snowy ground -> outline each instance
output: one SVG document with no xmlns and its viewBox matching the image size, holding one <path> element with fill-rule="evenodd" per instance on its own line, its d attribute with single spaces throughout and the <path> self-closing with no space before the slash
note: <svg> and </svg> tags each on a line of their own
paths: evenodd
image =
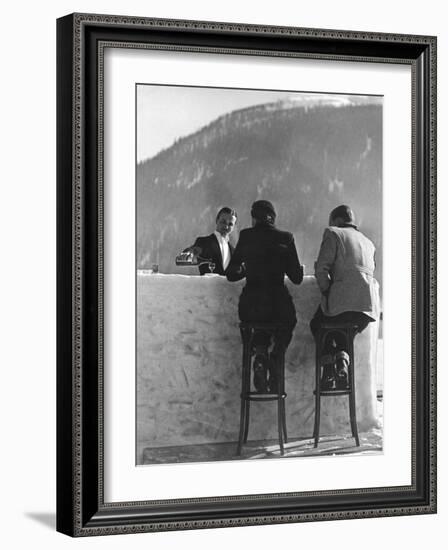
<svg viewBox="0 0 448 550">
<path fill-rule="evenodd" d="M 279 446 L 277 440 L 267 441 L 249 441 L 243 447 L 242 455 L 238 457 L 236 453 L 237 447 L 237 442 L 166 447 L 160 448 L 148 448 L 144 450 L 142 464 L 180 463 L 193 462 L 208 462 L 213 461 L 279 458 L 280 454 Z M 310 438 L 293 439 L 284 445 L 284 458 L 323 456 L 331 456 L 353 454 L 366 455 L 382 453 L 382 428 L 374 428 L 368 432 L 360 433 L 360 447 L 356 446 L 353 438 L 348 434 L 341 436 L 321 436 L 318 447 L 314 449 L 314 439 Z M 378 406 L 380 411 L 383 407 L 380 400 Z"/>
</svg>

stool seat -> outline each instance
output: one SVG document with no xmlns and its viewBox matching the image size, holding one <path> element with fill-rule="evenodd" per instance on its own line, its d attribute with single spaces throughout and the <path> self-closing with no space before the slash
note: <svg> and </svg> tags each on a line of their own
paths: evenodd
<svg viewBox="0 0 448 550">
<path fill-rule="evenodd" d="M 345 330 L 350 329 L 348 330 L 358 329 L 358 325 L 355 323 L 344 323 L 328 321 L 324 321 L 326 322 L 322 322 L 320 326 L 320 330 L 330 329 L 335 330 Z"/>
<path fill-rule="evenodd" d="M 269 329 L 274 330 L 284 328 L 282 329 L 287 329 L 289 326 L 283 323 L 269 322 L 264 322 L 256 321 L 252 322 L 246 321 L 241 321 L 239 324 L 240 328 L 245 328 L 245 327 L 249 328 L 258 329 Z"/>
<path fill-rule="evenodd" d="M 348 396 L 349 400 L 349 409 L 351 430 L 357 446 L 360 445 L 356 419 L 355 378 L 354 338 L 358 331 L 358 325 L 354 323 L 342 323 L 326 321 L 320 325 L 316 335 L 316 361 L 315 370 L 316 388 L 314 391 L 315 401 L 314 445 L 315 449 L 318 445 L 319 440 L 321 397 L 329 397 Z M 338 332 L 344 335 L 347 345 L 348 353 L 350 360 L 348 367 L 348 387 L 341 389 L 325 389 L 321 388 L 322 351 L 327 337 L 331 332 Z"/>
<path fill-rule="evenodd" d="M 286 324 L 273 322 L 261 322 L 257 321 L 251 322 L 243 321 L 239 325 L 243 343 L 242 366 L 242 379 L 240 425 L 237 454 L 241 455 L 243 444 L 247 442 L 249 428 L 250 406 L 250 402 L 262 402 L 277 401 L 277 410 L 278 432 L 280 451 L 283 456 L 284 452 L 284 442 L 287 442 L 286 418 L 285 409 L 285 400 L 287 396 L 284 390 L 284 349 L 280 348 L 280 353 L 276 354 L 276 365 L 277 391 L 272 393 L 251 391 L 251 359 L 254 354 L 253 343 L 254 336 L 259 331 L 268 333 L 272 336 L 283 330 L 288 330 L 289 328 Z"/>
</svg>

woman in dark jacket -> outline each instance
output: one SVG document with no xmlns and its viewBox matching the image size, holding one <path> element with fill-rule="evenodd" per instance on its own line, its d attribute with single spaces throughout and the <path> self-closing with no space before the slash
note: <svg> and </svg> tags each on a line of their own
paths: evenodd
<svg viewBox="0 0 448 550">
<path fill-rule="evenodd" d="M 246 277 L 246 284 L 239 299 L 239 317 L 241 321 L 254 321 L 274 323 L 282 323 L 286 328 L 274 335 L 273 347 L 270 353 L 271 337 L 269 333 L 257 332 L 254 338 L 255 354 L 254 365 L 254 385 L 256 390 L 263 393 L 268 391 L 276 392 L 276 382 L 275 367 L 278 354 L 285 351 L 291 340 L 293 331 L 297 322 L 295 308 L 284 281 L 285 275 L 295 284 L 301 284 L 303 277 L 303 270 L 300 263 L 292 234 L 275 228 L 276 212 L 271 202 L 263 200 L 254 202 L 251 209 L 252 227 L 242 230 L 226 274 L 229 281 L 236 281 Z M 269 385 L 266 377 L 269 370 Z"/>
</svg>

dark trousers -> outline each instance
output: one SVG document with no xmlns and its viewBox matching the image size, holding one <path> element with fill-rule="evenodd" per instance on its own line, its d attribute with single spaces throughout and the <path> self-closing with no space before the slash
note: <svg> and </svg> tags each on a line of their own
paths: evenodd
<svg viewBox="0 0 448 550">
<path fill-rule="evenodd" d="M 318 331 L 321 325 L 326 322 L 347 323 L 354 324 L 358 326 L 356 334 L 360 333 L 367 327 L 370 322 L 375 321 L 371 317 L 361 312 L 349 311 L 333 316 L 328 316 L 324 314 L 320 305 L 310 323 L 311 331 L 315 339 Z M 347 343 L 345 338 L 340 332 L 333 332 L 328 334 L 322 352 L 324 354 L 329 354 L 340 351 L 347 351 Z"/>
<path fill-rule="evenodd" d="M 276 331 L 273 337 L 273 342 L 274 346 L 271 354 L 276 355 L 282 349 L 284 352 L 291 341 L 294 328 L 297 322 L 295 308 L 288 290 L 284 286 L 272 287 L 253 288 L 246 286 L 241 294 L 239 304 L 239 317 L 241 321 L 250 322 L 280 323 L 285 325 L 285 329 Z M 270 347 L 271 343 L 271 334 L 267 332 L 257 331 L 254 336 L 253 345 L 258 346 Z"/>
</svg>

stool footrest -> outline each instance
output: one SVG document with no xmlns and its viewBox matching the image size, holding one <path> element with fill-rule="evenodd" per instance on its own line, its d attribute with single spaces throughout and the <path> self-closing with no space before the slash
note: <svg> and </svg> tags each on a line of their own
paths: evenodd
<svg viewBox="0 0 448 550">
<path fill-rule="evenodd" d="M 265 393 L 253 392 L 249 392 L 241 395 L 241 399 L 253 401 L 270 401 L 268 400 L 277 401 L 280 399 L 285 399 L 287 395 L 286 393 L 279 394 L 275 393 Z"/>
<path fill-rule="evenodd" d="M 344 390 L 322 390 L 319 392 L 321 396 L 334 396 L 349 395 L 351 392 L 351 390 L 346 389 Z M 314 390 L 312 394 L 316 395 L 316 390 Z"/>
</svg>

